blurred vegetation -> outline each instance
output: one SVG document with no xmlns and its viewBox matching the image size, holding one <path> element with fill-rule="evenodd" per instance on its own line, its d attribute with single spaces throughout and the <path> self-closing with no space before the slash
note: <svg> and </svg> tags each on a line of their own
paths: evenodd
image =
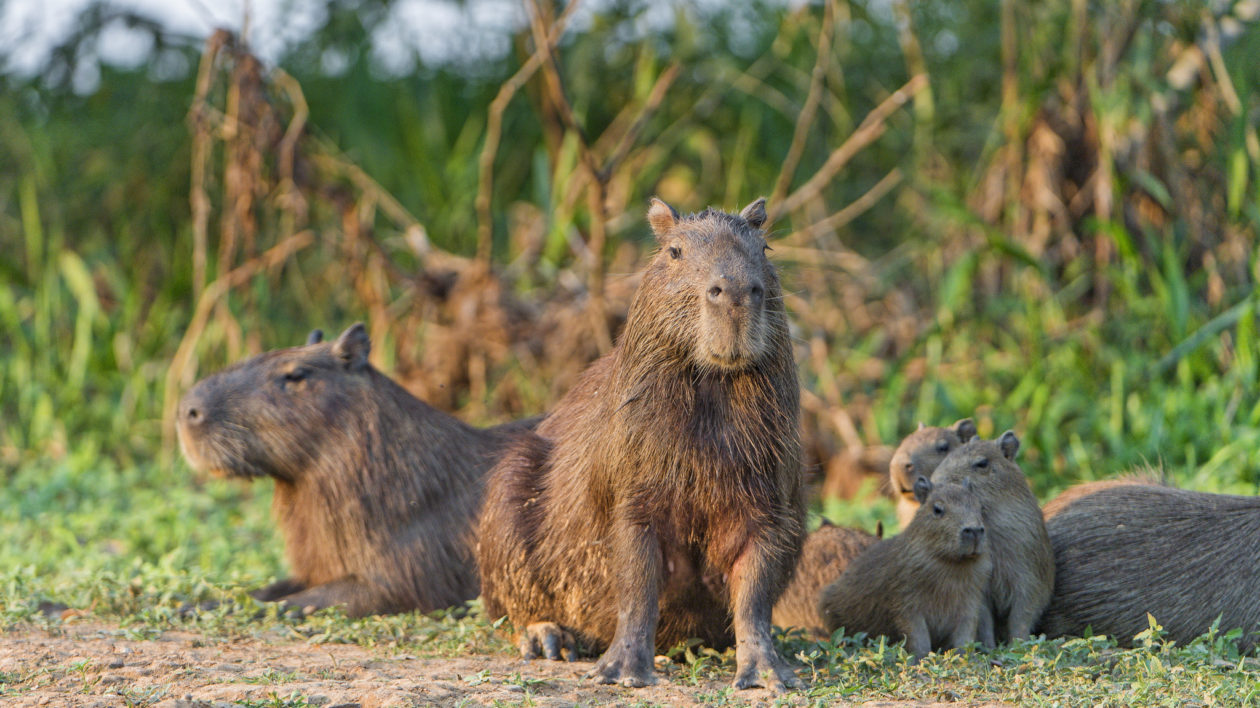
<svg viewBox="0 0 1260 708">
<path fill-rule="evenodd" d="M 833 458 L 895 442 L 920 420 L 939 424 L 974 415 L 984 436 L 1015 428 L 1023 439 L 1022 463 L 1040 497 L 1150 461 L 1190 489 L 1255 494 L 1260 483 L 1260 403 L 1256 338 L 1257 231 L 1260 227 L 1260 10 L 1255 2 L 927 2 L 850 0 L 785 7 L 778 3 L 661 4 L 622 0 L 576 10 L 546 4 L 505 38 L 502 57 L 384 65 L 368 43 L 394 20 L 388 2 L 329 2 L 322 26 L 264 67 L 236 37 L 220 32 L 203 45 L 102 5 L 87 14 L 38 76 L 0 75 L 0 472 L 5 477 L 0 562 L 9 597 L 43 595 L 80 607 L 131 587 L 112 602 L 165 605 L 263 581 L 282 572 L 266 509 L 270 489 L 193 478 L 178 457 L 163 416 L 195 378 L 260 350 L 302 343 L 307 330 L 369 322 L 376 362 L 425 399 L 480 423 L 543 412 L 615 335 L 650 243 L 642 213 L 654 193 L 681 209 L 738 208 L 759 195 L 771 196 L 775 253 L 788 287 L 805 397 L 804 426 L 812 473 L 854 474 Z M 100 34 L 120 26 L 154 39 L 148 59 L 131 69 L 99 64 L 99 82 L 91 82 Z M 869 526 L 892 517 L 886 501 L 829 505 L 829 515 Z"/>
</svg>

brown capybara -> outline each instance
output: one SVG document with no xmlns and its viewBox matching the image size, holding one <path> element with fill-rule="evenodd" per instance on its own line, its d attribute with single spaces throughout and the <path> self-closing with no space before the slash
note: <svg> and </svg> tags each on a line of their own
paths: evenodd
<svg viewBox="0 0 1260 708">
<path fill-rule="evenodd" d="M 523 656 L 558 658 L 577 641 L 588 652 L 603 652 L 591 674 L 599 682 L 638 686 L 654 682 L 654 647 L 664 649 L 692 636 L 720 649 L 737 640 L 735 688 L 761 685 L 777 690 L 800 683 L 772 644 L 771 612 L 799 554 L 803 533 L 799 428 L 799 389 L 777 271 L 766 256 L 764 200 L 758 199 L 737 215 L 711 210 L 683 217 L 663 202 L 654 199 L 647 216 L 661 248 L 645 270 L 615 348 L 588 368 L 532 435 L 523 437 L 491 471 L 478 536 L 484 608 L 492 618 L 506 614 L 518 631 Z"/>
<path fill-rule="evenodd" d="M 841 576 L 821 592 L 818 609 L 829 633 L 843 627 L 848 634 L 858 633 L 906 640 L 906 649 L 917 661 L 933 649 L 957 648 L 975 641 L 978 624 L 985 613 L 984 602 L 991 571 L 990 546 L 983 521 L 980 498 L 965 484 L 936 484 L 903 532 L 877 543 L 853 560 Z"/>
<path fill-rule="evenodd" d="M 939 465 L 931 477 L 931 485 L 970 481 L 983 509 L 985 526 L 989 535 L 993 568 L 988 597 L 990 613 L 982 616 L 979 634 L 981 641 L 991 646 L 996 638 L 1007 640 L 1027 638 L 1047 604 L 1053 591 L 1055 562 L 1040 508 L 1021 469 L 1015 461 L 1020 445 L 1018 437 L 1008 430 L 995 442 L 976 438 L 955 449 Z"/>
<path fill-rule="evenodd" d="M 877 482 L 870 490 L 875 493 L 883 493 L 884 483 L 893 453 L 892 448 L 882 445 L 847 448 L 832 457 L 826 462 L 824 476 L 819 495 L 824 500 L 831 498 L 854 499 L 861 493 L 867 480 L 871 480 Z"/>
<path fill-rule="evenodd" d="M 894 452 L 889 465 L 889 486 L 896 501 L 896 511 L 899 523 L 903 528 L 910 523 L 918 508 L 919 502 L 914 493 L 914 482 L 920 476 L 930 480 L 935 469 L 949 453 L 977 435 L 976 424 L 969 418 L 958 420 L 950 427 L 929 427 L 920 422 L 917 430 L 902 440 Z"/>
<path fill-rule="evenodd" d="M 774 625 L 785 628 L 799 628 L 816 637 L 825 634 L 825 625 L 818 609 L 821 590 L 840 576 L 851 562 L 865 550 L 879 541 L 879 537 L 858 529 L 836 526 L 824 521 L 822 526 L 807 535 L 790 581 L 774 607 L 772 618 Z"/>
<path fill-rule="evenodd" d="M 532 426 L 533 420 L 482 431 L 424 404 L 368 363 L 370 344 L 364 326 L 356 323 L 333 342 L 322 342 L 318 329 L 305 346 L 267 352 L 201 380 L 182 400 L 177 411 L 180 445 L 191 467 L 243 478 L 270 477 L 275 481 L 273 515 L 281 528 L 292 577 L 255 592 L 256 599 L 316 609 L 340 604 L 350 616 L 445 608 L 477 597 L 479 586 L 472 541 L 485 475 L 513 432 Z"/>
<path fill-rule="evenodd" d="M 1127 475 L 1112 479 L 1087 482 L 1070 487 L 1045 504 L 1042 509 L 1043 517 L 1046 522 L 1066 508 L 1075 500 L 1102 490 L 1125 485 L 1163 485 L 1162 475 L 1158 470 L 1147 469 L 1141 472 L 1131 475 Z"/>
<path fill-rule="evenodd" d="M 1108 634 L 1123 644 L 1130 645 L 1134 636 L 1149 627 L 1148 612 L 1163 628 L 1165 637 L 1184 644 L 1206 632 L 1220 616 L 1219 632 L 1241 629 L 1240 649 L 1251 652 L 1260 640 L 1260 498 L 1204 493 L 1158 485 L 1132 483 L 1102 488 L 1072 501 L 1046 522 L 1057 562 L 1053 597 L 1038 628 L 1049 637 L 1081 635 L 1088 627 L 1094 634 Z"/>
</svg>

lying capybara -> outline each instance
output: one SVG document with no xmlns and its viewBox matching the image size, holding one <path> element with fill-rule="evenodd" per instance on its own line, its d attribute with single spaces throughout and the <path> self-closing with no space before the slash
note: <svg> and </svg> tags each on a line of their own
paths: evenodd
<svg viewBox="0 0 1260 708">
<path fill-rule="evenodd" d="M 1163 626 L 1165 637 L 1184 644 L 1207 631 L 1219 616 L 1221 633 L 1242 628 L 1241 649 L 1250 652 L 1260 640 L 1260 498 L 1194 492 L 1160 485 L 1132 483 L 1101 488 L 1073 500 L 1046 522 L 1057 562 L 1054 594 L 1038 628 L 1049 637 L 1080 635 L 1088 628 L 1094 633 L 1110 635 L 1125 645 L 1149 627 L 1148 612 Z"/>
<path fill-rule="evenodd" d="M 889 486 L 896 501 L 896 511 L 899 523 L 904 528 L 914 516 L 920 503 L 914 492 L 914 481 L 921 476 L 930 480 L 935 469 L 949 453 L 977 435 L 976 424 L 969 418 L 958 420 L 950 427 L 929 427 L 920 422 L 917 430 L 902 440 L 894 452 L 889 465 Z"/>
<path fill-rule="evenodd" d="M 771 643 L 771 610 L 790 574 L 802 543 L 803 507 L 800 496 L 799 390 L 777 271 L 766 257 L 764 199 L 753 202 L 737 216 L 712 209 L 682 217 L 664 202 L 654 200 L 647 216 L 661 248 L 646 269 L 616 347 L 590 367 L 532 435 L 520 440 L 491 471 L 478 539 L 484 605 L 490 617 L 506 614 L 519 633 L 523 656 L 557 658 L 577 640 L 587 652 L 604 652 L 591 674 L 601 682 L 638 686 L 654 682 L 653 650 L 696 636 L 718 649 L 738 640 L 735 688 L 763 685 L 776 690 L 799 682 Z"/>
<path fill-rule="evenodd" d="M 836 526 L 824 521 L 823 525 L 807 535 L 790 581 L 774 607 L 772 618 L 774 625 L 785 628 L 799 628 L 814 636 L 825 634 L 825 625 L 819 611 L 819 597 L 823 588 L 838 578 L 855 558 L 879 540 L 878 536 L 853 528 Z"/>
<path fill-rule="evenodd" d="M 937 467 L 931 479 L 931 485 L 970 481 L 983 509 L 985 526 L 989 535 L 993 569 L 988 594 L 989 615 L 981 617 L 979 635 L 982 642 L 991 647 L 996 639 L 1011 640 L 1028 637 L 1041 613 L 1049 601 L 1053 589 L 1055 561 L 1039 506 L 1022 471 L 1014 460 L 1020 446 L 1019 438 L 1011 431 L 1007 431 L 995 442 L 976 438 L 955 449 Z"/>
<path fill-rule="evenodd" d="M 342 605 L 351 616 L 419 610 L 427 612 L 476 598 L 479 588 L 471 537 L 483 490 L 484 477 L 513 432 L 529 429 L 533 420 L 482 431 L 422 403 L 368 363 L 370 344 L 364 326 L 356 323 L 330 344 L 316 331 L 305 346 L 267 352 L 199 381 L 177 408 L 180 445 L 191 467 L 243 478 L 270 477 L 275 481 L 273 515 L 282 530 L 291 577 L 255 592 L 254 597 L 307 609 Z"/>
<path fill-rule="evenodd" d="M 1066 508 L 1077 499 L 1105 489 L 1128 485 L 1164 485 L 1159 470 L 1147 469 L 1142 472 L 1111 479 L 1094 481 L 1078 484 L 1068 488 L 1044 505 L 1042 509 L 1043 517 L 1046 522 Z"/>
<path fill-rule="evenodd" d="M 905 638 L 907 650 L 918 660 L 934 649 L 957 648 L 975 641 L 978 624 L 985 613 L 984 602 L 992 568 L 979 497 L 964 484 L 937 484 L 902 533 L 879 542 L 853 560 L 839 578 L 824 589 L 819 600 L 819 611 L 829 633 L 843 627 L 848 635 L 859 632 L 896 639 Z"/>
</svg>

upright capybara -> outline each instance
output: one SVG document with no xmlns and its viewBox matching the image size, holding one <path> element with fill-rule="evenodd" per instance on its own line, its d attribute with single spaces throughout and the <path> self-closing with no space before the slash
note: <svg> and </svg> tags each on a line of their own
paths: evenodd
<svg viewBox="0 0 1260 708">
<path fill-rule="evenodd" d="M 958 420 L 950 427 L 929 427 L 920 422 L 917 430 L 902 440 L 895 451 L 889 465 L 889 486 L 896 500 L 896 511 L 899 523 L 903 528 L 909 524 L 920 504 L 914 493 L 914 482 L 920 476 L 930 480 L 935 469 L 949 453 L 978 435 L 975 423 L 969 418 Z"/>
<path fill-rule="evenodd" d="M 958 484 L 948 483 L 935 486 L 902 533 L 879 542 L 853 560 L 839 578 L 824 589 L 819 600 L 819 611 L 829 632 L 843 627 L 850 635 L 859 632 L 896 639 L 905 638 L 907 650 L 918 660 L 934 649 L 957 648 L 975 641 L 978 624 L 985 613 L 984 603 L 991 570 L 990 551 L 979 498 L 968 487 L 970 483 Z"/>
<path fill-rule="evenodd" d="M 661 248 L 646 269 L 615 348 L 589 367 L 533 434 L 520 440 L 491 471 L 478 538 L 484 605 L 490 617 L 506 614 L 519 633 L 523 656 L 557 658 L 577 640 L 586 651 L 603 653 L 591 674 L 601 682 L 638 686 L 654 682 L 654 646 L 663 649 L 692 636 L 720 649 L 737 639 L 736 688 L 762 685 L 777 690 L 799 682 L 771 643 L 771 612 L 799 553 L 803 532 L 799 430 L 799 388 L 778 275 L 766 255 L 764 200 L 756 200 L 737 216 L 712 209 L 685 217 L 655 199 L 647 216 Z"/>
<path fill-rule="evenodd" d="M 1103 488 L 1075 499 L 1046 522 L 1056 558 L 1056 580 L 1052 599 L 1038 627 L 1049 637 L 1081 634 L 1089 627 L 1093 633 L 1110 635 L 1125 645 L 1149 627 L 1148 612 L 1162 625 L 1166 637 L 1183 644 L 1206 632 L 1220 616 L 1220 633 L 1241 628 L 1240 649 L 1251 652 L 1260 640 L 1260 498 L 1205 493 L 1152 484 L 1131 483 Z"/>
<path fill-rule="evenodd" d="M 271 477 L 275 482 L 273 514 L 282 531 L 291 577 L 255 592 L 256 598 L 306 608 L 342 605 L 350 616 L 450 607 L 476 597 L 479 584 L 471 538 L 483 491 L 484 477 L 514 431 L 528 429 L 532 420 L 482 431 L 422 403 L 368 363 L 370 344 L 364 326 L 356 323 L 330 344 L 316 331 L 305 346 L 267 352 L 200 381 L 179 403 L 178 429 L 182 452 L 193 467 L 242 478 Z"/>
<path fill-rule="evenodd" d="M 981 618 L 980 640 L 991 646 L 996 638 L 1011 640 L 1028 637 L 1049 600 L 1053 590 L 1055 561 L 1039 505 L 1015 459 L 1021 442 L 1012 431 L 1006 431 L 997 442 L 974 439 L 955 449 L 937 467 L 931 478 L 932 485 L 970 480 L 983 509 L 985 526 L 989 535 L 993 568 L 988 597 L 990 616 Z"/>
<path fill-rule="evenodd" d="M 823 588 L 838 578 L 857 556 L 879 541 L 879 537 L 858 529 L 836 526 L 824 521 L 823 525 L 807 535 L 790 581 L 773 609 L 772 620 L 775 625 L 784 628 L 799 628 L 814 636 L 821 636 L 825 631 L 825 625 L 819 611 L 819 597 Z"/>
<path fill-rule="evenodd" d="M 1147 469 L 1139 473 L 1106 480 L 1101 480 L 1082 483 L 1070 487 L 1048 502 L 1042 508 L 1043 518 L 1047 522 L 1079 498 L 1095 493 L 1102 490 L 1125 485 L 1163 485 L 1161 472 L 1154 469 Z"/>
</svg>

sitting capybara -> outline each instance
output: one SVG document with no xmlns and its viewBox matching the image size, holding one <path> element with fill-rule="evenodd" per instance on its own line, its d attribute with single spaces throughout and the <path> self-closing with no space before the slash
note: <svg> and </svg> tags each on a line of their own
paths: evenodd
<svg viewBox="0 0 1260 708">
<path fill-rule="evenodd" d="M 518 631 L 523 656 L 558 658 L 577 641 L 587 652 L 603 652 L 592 674 L 599 682 L 638 686 L 654 682 L 653 650 L 696 636 L 718 649 L 738 640 L 735 688 L 763 685 L 776 690 L 799 682 L 772 644 L 771 612 L 799 554 L 803 532 L 799 430 L 799 389 L 777 272 L 766 256 L 764 199 L 755 201 L 737 216 L 712 209 L 682 217 L 664 202 L 654 200 L 647 216 L 661 248 L 646 269 L 615 348 L 589 367 L 538 428 L 513 446 L 491 473 L 478 536 L 484 605 L 490 617 L 506 614 Z"/>
<path fill-rule="evenodd" d="M 975 641 L 978 624 L 985 612 L 984 603 L 991 570 L 989 547 L 979 499 L 968 487 L 970 483 L 958 484 L 948 483 L 935 486 L 902 533 L 879 542 L 853 560 L 838 579 L 822 591 L 818 607 L 828 632 L 843 627 L 848 635 L 859 632 L 896 639 L 905 638 L 907 650 L 918 660 L 934 649 L 957 648 Z"/>
<path fill-rule="evenodd" d="M 1250 652 L 1260 640 L 1260 498 L 1195 492 L 1151 484 L 1130 483 L 1102 488 L 1073 500 L 1046 522 L 1057 562 L 1054 594 L 1038 628 L 1049 637 L 1081 634 L 1088 628 L 1095 634 L 1107 634 L 1127 646 L 1137 634 L 1149 628 L 1148 613 L 1163 626 L 1165 637 L 1184 644 L 1207 631 L 1219 616 L 1221 633 L 1242 628 L 1241 649 Z"/>
<path fill-rule="evenodd" d="M 318 329 L 305 346 L 264 353 L 200 381 L 182 400 L 177 411 L 180 446 L 192 467 L 244 478 L 271 477 L 275 482 L 273 514 L 282 531 L 292 576 L 253 593 L 257 599 L 316 609 L 341 604 L 350 616 L 445 608 L 475 598 L 479 589 L 472 542 L 485 476 L 513 432 L 528 429 L 533 420 L 481 431 L 419 401 L 368 363 L 370 343 L 363 325 L 355 324 L 332 343 L 322 343 Z"/>
<path fill-rule="evenodd" d="M 790 581 L 774 607 L 772 618 L 774 625 L 785 628 L 799 628 L 814 636 L 821 636 L 825 631 L 825 625 L 818 609 L 821 590 L 839 577 L 853 560 L 868 548 L 879 541 L 879 537 L 857 529 L 837 526 L 824 521 L 823 525 L 807 536 Z"/>
<path fill-rule="evenodd" d="M 993 568 L 988 597 L 990 616 L 982 616 L 979 632 L 980 640 L 991 646 L 996 638 L 1007 640 L 1027 638 L 1050 598 L 1054 582 L 1054 557 L 1039 506 L 1022 471 L 1014 460 L 1021 444 L 1013 431 L 1006 431 L 997 442 L 974 439 L 955 449 L 939 464 L 931 479 L 932 485 L 970 480 L 982 506 L 986 528 L 989 534 Z"/>
<path fill-rule="evenodd" d="M 1044 520 L 1048 523 L 1050 519 L 1065 509 L 1076 500 L 1099 491 L 1125 485 L 1163 485 L 1159 471 L 1152 469 L 1148 469 L 1140 473 L 1106 480 L 1093 481 L 1077 484 L 1067 489 L 1043 506 L 1042 511 Z"/>
<path fill-rule="evenodd" d="M 975 423 L 969 418 L 958 420 L 950 427 L 929 427 L 920 422 L 917 430 L 902 440 L 896 449 L 889 465 L 889 486 L 896 500 L 896 511 L 899 523 L 903 529 L 914 517 L 920 503 L 914 492 L 914 482 L 920 476 L 930 480 L 935 469 L 949 453 L 978 435 Z"/>
</svg>

